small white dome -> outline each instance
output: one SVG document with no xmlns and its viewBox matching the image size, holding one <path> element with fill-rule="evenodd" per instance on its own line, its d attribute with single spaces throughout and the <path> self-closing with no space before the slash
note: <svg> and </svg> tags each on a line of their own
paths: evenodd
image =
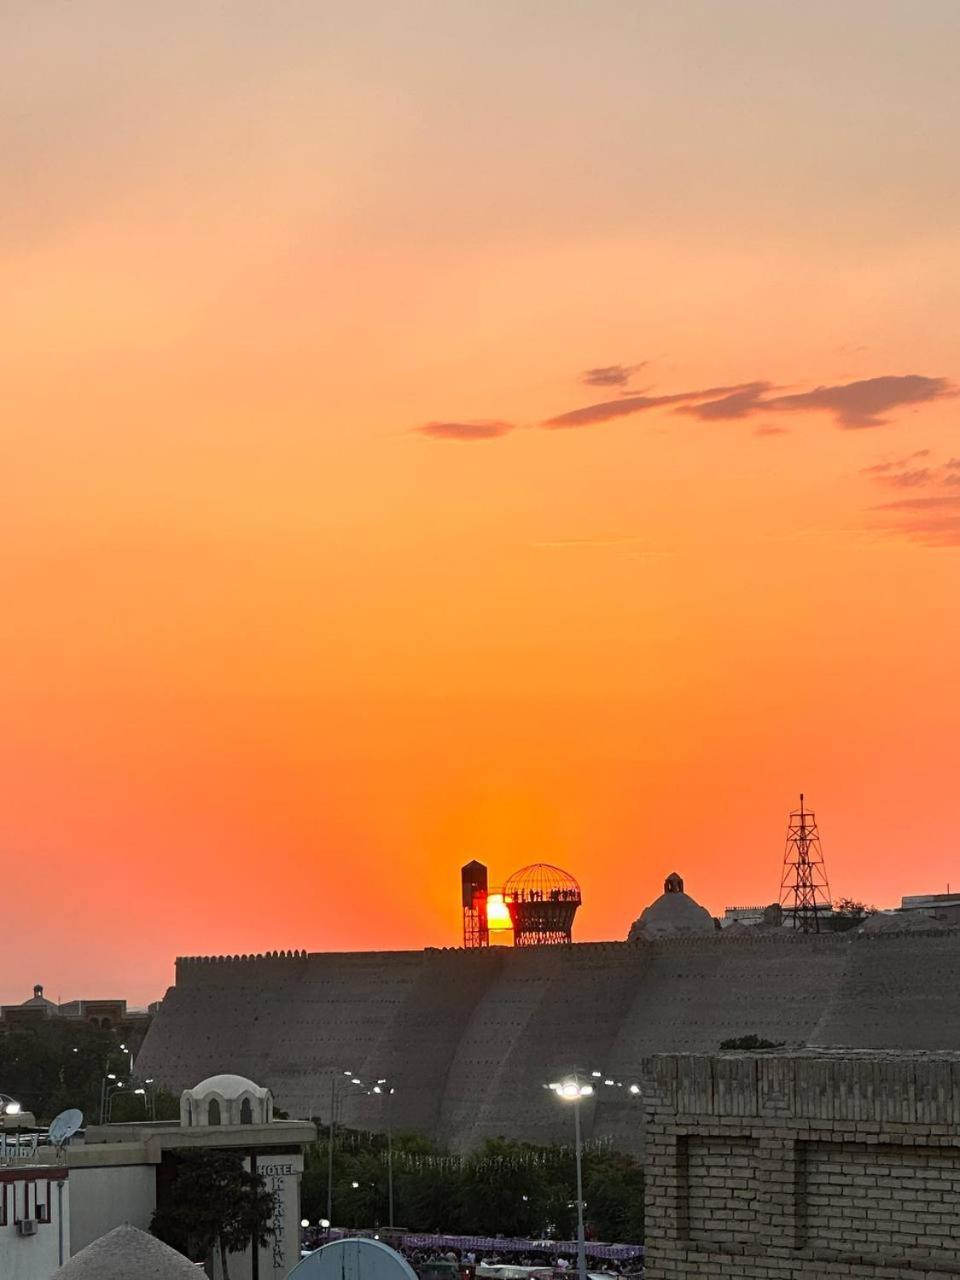
<svg viewBox="0 0 960 1280">
<path fill-rule="evenodd" d="M 235 1074 L 225 1073 L 212 1076 L 202 1081 L 187 1092 L 198 1101 L 209 1094 L 214 1093 L 225 1099 L 236 1099 L 245 1094 L 252 1094 L 257 1097 L 263 1097 L 268 1091 L 247 1078 Z"/>
<path fill-rule="evenodd" d="M 270 1091 L 239 1075 L 224 1073 L 207 1078 L 192 1089 L 186 1090 L 181 1094 L 181 1124 L 186 1127 L 246 1124 L 270 1124 L 273 1118 L 273 1099 Z"/>
</svg>

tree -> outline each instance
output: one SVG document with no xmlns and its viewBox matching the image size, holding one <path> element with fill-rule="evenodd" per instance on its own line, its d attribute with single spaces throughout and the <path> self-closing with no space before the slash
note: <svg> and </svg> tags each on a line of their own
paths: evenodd
<svg viewBox="0 0 960 1280">
<path fill-rule="evenodd" d="M 228 1253 L 244 1252 L 250 1245 L 260 1248 L 267 1244 L 274 1233 L 272 1225 L 273 1200 L 262 1176 L 246 1171 L 240 1156 L 229 1152 L 196 1150 L 184 1152 L 177 1157 L 176 1175 L 168 1192 L 156 1209 L 150 1227 L 153 1234 L 194 1261 L 203 1262 L 210 1275 L 214 1251 L 219 1253 L 224 1280 L 229 1280 Z"/>
<path fill-rule="evenodd" d="M 419 1136 L 399 1134 L 393 1140 L 395 1223 L 416 1231 L 442 1230 L 453 1233 L 572 1238 L 576 1224 L 574 1151 L 571 1146 L 542 1146 L 500 1139 L 490 1140 L 468 1155 L 454 1155 Z M 643 1171 L 636 1159 L 590 1142 L 584 1147 L 584 1191 L 591 1234 L 603 1240 L 636 1242 L 643 1238 Z M 383 1136 L 341 1129 L 338 1137 L 335 1166 L 334 1213 L 339 1226 L 368 1227 L 383 1223 L 387 1200 L 386 1142 Z M 327 1146 L 323 1140 L 307 1148 L 302 1186 L 303 1216 L 316 1221 L 326 1212 Z"/>
<path fill-rule="evenodd" d="M 783 1046 L 785 1042 L 775 1042 L 765 1039 L 754 1034 L 750 1034 L 742 1037 L 732 1038 L 722 1041 L 719 1047 L 721 1051 L 730 1050 L 753 1050 L 779 1048 Z"/>
<path fill-rule="evenodd" d="M 836 929 L 843 931 L 857 927 L 871 914 L 875 914 L 878 909 L 874 906 L 869 906 L 863 902 L 846 897 L 841 897 L 834 902 L 833 923 Z"/>
</svg>

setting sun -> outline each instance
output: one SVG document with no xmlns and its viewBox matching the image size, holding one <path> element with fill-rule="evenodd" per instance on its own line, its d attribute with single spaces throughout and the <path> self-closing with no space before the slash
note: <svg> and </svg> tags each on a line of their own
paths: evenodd
<svg viewBox="0 0 960 1280">
<path fill-rule="evenodd" d="M 489 930 L 499 932 L 508 930 L 513 927 L 508 908 L 501 893 L 493 893 L 488 896 L 487 903 L 487 919 Z"/>
</svg>

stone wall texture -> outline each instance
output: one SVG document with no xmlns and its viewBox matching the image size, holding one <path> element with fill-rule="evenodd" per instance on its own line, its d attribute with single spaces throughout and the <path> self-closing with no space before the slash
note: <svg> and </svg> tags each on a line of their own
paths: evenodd
<svg viewBox="0 0 960 1280">
<path fill-rule="evenodd" d="M 293 952 L 263 956 L 185 958 L 138 1057 L 138 1072 L 178 1091 L 220 1071 L 237 1072 L 273 1089 L 278 1105 L 294 1116 L 330 1117 L 331 1081 L 337 1081 L 338 1112 L 346 1125 L 383 1128 L 386 1102 L 343 1084 L 346 1069 L 367 1080 L 388 1076 L 398 1090 L 390 1102 L 395 1128 L 415 1129 L 464 1148 L 496 1135 L 548 1142 L 568 1140 L 571 1118 L 542 1085 L 574 1065 L 603 1071 L 626 1087 L 601 1090 L 584 1115 L 587 1133 L 630 1151 L 641 1148 L 642 1110 L 626 1086 L 637 1080 L 642 1059 L 656 1052 L 715 1053 L 724 1039 L 751 1034 L 793 1045 L 960 1049 L 960 930 L 921 933 L 805 936 L 785 932 L 636 943 L 579 944 L 552 948 L 325 954 Z"/>
<path fill-rule="evenodd" d="M 742 1280 L 859 1277 L 881 1280 L 921 1280 L 960 1275 L 960 1053 L 806 1050 L 793 1054 L 662 1055 L 646 1059 L 641 1073 L 646 1124 L 646 1275 L 649 1280 L 690 1280 L 694 1277 L 736 1277 Z"/>
</svg>

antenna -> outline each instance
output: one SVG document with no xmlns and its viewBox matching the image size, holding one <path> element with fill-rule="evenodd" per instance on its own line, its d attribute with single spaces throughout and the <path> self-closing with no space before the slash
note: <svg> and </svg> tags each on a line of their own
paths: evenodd
<svg viewBox="0 0 960 1280">
<path fill-rule="evenodd" d="M 815 814 L 805 808 L 804 794 L 800 793 L 800 809 L 790 812 L 784 859 L 779 905 L 792 917 L 794 928 L 803 932 L 820 932 L 820 915 L 830 911 L 830 893 Z"/>
<path fill-rule="evenodd" d="M 48 1129 L 48 1141 L 55 1146 L 58 1155 L 62 1152 L 68 1141 L 83 1126 L 83 1113 L 77 1109 L 67 1109 L 54 1118 Z"/>
</svg>

